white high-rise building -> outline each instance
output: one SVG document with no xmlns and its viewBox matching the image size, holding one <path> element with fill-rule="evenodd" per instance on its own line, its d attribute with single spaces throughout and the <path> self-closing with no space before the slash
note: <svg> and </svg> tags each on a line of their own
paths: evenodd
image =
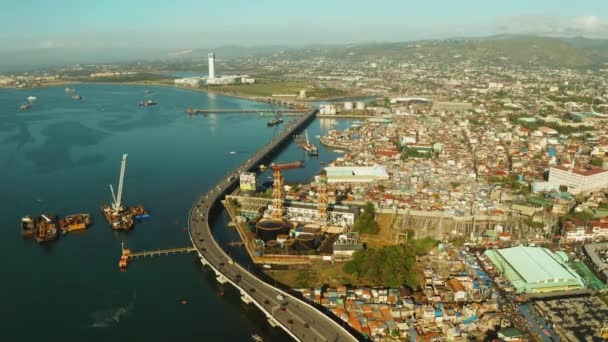
<svg viewBox="0 0 608 342">
<path fill-rule="evenodd" d="M 209 79 L 214 79 L 215 77 L 215 71 L 214 67 L 215 55 L 214 53 L 209 53 L 208 56 L 209 74 Z"/>
</svg>

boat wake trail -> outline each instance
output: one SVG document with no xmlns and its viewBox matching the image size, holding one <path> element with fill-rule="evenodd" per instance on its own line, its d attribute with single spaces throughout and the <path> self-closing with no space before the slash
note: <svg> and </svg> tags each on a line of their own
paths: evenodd
<svg viewBox="0 0 608 342">
<path fill-rule="evenodd" d="M 132 314 L 135 304 L 136 296 L 135 292 L 133 298 L 127 305 L 118 307 L 114 307 L 107 309 L 98 310 L 92 313 L 91 317 L 93 322 L 90 326 L 92 328 L 106 328 L 114 326 L 120 322 L 123 318 L 128 316 Z"/>
</svg>

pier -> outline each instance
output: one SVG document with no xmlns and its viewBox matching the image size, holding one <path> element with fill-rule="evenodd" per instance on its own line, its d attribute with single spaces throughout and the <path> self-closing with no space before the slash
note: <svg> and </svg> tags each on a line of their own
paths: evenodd
<svg viewBox="0 0 608 342">
<path fill-rule="evenodd" d="M 267 110 L 259 109 L 198 109 L 188 108 L 185 112 L 192 115 L 201 114 L 209 114 L 230 113 L 254 113 L 267 112 Z M 291 109 L 286 112 L 281 112 L 280 115 L 285 116 L 298 116 L 303 115 L 310 110 L 302 109 Z"/>
<path fill-rule="evenodd" d="M 146 257 L 150 256 L 151 257 L 163 255 L 176 254 L 189 253 L 197 251 L 195 247 L 184 247 L 182 248 L 178 248 L 166 249 L 156 250 L 137 252 L 131 252 L 129 256 L 130 260 L 132 258 Z"/>
<path fill-rule="evenodd" d="M 313 120 L 318 112 L 315 108 L 287 123 L 283 130 L 247 160 L 228 173 L 206 192 L 201 195 L 190 210 L 188 221 L 188 229 L 192 243 L 196 248 L 202 264 L 211 268 L 215 274 L 218 282 L 232 284 L 241 294 L 241 299 L 246 303 L 252 303 L 263 312 L 272 326 L 279 326 L 296 341 L 357 341 L 360 335 L 338 318 L 317 309 L 289 289 L 282 289 L 272 285 L 270 279 L 265 280 L 234 262 L 214 238 L 210 224 L 210 218 L 223 209 L 221 201 L 238 186 L 239 175 L 243 172 L 255 171 L 267 160 L 280 151 L 281 147 Z M 281 307 L 285 310 L 276 310 Z"/>
</svg>

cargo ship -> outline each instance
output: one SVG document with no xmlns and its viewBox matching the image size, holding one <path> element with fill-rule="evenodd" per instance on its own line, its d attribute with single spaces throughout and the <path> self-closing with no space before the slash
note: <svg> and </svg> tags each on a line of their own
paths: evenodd
<svg viewBox="0 0 608 342">
<path fill-rule="evenodd" d="M 295 162 L 285 163 L 272 163 L 269 167 L 273 170 L 282 170 L 289 169 L 300 168 L 304 165 L 302 161 L 293 161 Z"/>
<path fill-rule="evenodd" d="M 157 102 L 150 100 L 146 100 L 148 101 L 141 101 L 139 102 L 139 106 L 152 106 L 157 104 Z"/>
<path fill-rule="evenodd" d="M 272 120 L 268 122 L 267 123 L 268 126 L 271 127 L 269 126 L 274 126 L 279 124 L 283 122 L 283 120 L 279 118 L 278 119 Z"/>
<path fill-rule="evenodd" d="M 35 238 L 38 243 L 40 243 L 57 239 L 59 230 L 57 228 L 57 217 L 54 215 L 46 214 L 42 214 L 37 218 L 36 223 L 36 233 Z"/>
<path fill-rule="evenodd" d="M 36 228 L 35 222 L 31 216 L 23 216 L 21 220 L 21 237 L 25 239 L 29 239 L 33 237 L 35 232 L 35 228 Z"/>
<path fill-rule="evenodd" d="M 137 205 L 139 206 L 129 208 L 129 211 L 133 218 L 139 220 L 146 218 L 149 218 L 150 216 L 149 212 L 141 205 Z"/>
<path fill-rule="evenodd" d="M 91 223 L 91 216 L 87 212 L 83 214 L 77 214 L 67 215 L 65 218 L 59 219 L 59 226 L 61 227 L 62 233 L 66 233 L 78 230 L 86 229 Z"/>
</svg>

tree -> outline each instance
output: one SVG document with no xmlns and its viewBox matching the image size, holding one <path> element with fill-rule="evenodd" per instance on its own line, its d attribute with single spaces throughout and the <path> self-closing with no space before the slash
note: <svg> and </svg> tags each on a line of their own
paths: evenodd
<svg viewBox="0 0 608 342">
<path fill-rule="evenodd" d="M 377 249 L 369 249 L 358 251 L 353 254 L 353 259 L 347 262 L 344 266 L 343 270 L 357 278 L 364 278 L 372 284 L 381 285 L 391 287 L 398 287 L 404 284 L 413 288 L 417 287 L 417 277 L 414 271 L 415 258 L 415 254 L 412 249 L 401 246 L 387 246 Z"/>
<path fill-rule="evenodd" d="M 370 234 L 377 233 L 380 228 L 375 220 L 375 208 L 372 202 L 367 202 L 363 209 L 364 211 L 359 216 L 355 222 L 353 227 L 355 231 L 362 233 Z"/>
<path fill-rule="evenodd" d="M 592 159 L 590 163 L 591 163 L 591 165 L 599 167 L 602 167 L 604 162 L 602 158 L 596 157 Z"/>
<path fill-rule="evenodd" d="M 317 274 L 313 270 L 307 269 L 303 269 L 298 271 L 295 282 L 296 282 L 297 286 L 302 287 L 302 288 L 309 287 L 318 280 L 318 278 Z"/>
</svg>

